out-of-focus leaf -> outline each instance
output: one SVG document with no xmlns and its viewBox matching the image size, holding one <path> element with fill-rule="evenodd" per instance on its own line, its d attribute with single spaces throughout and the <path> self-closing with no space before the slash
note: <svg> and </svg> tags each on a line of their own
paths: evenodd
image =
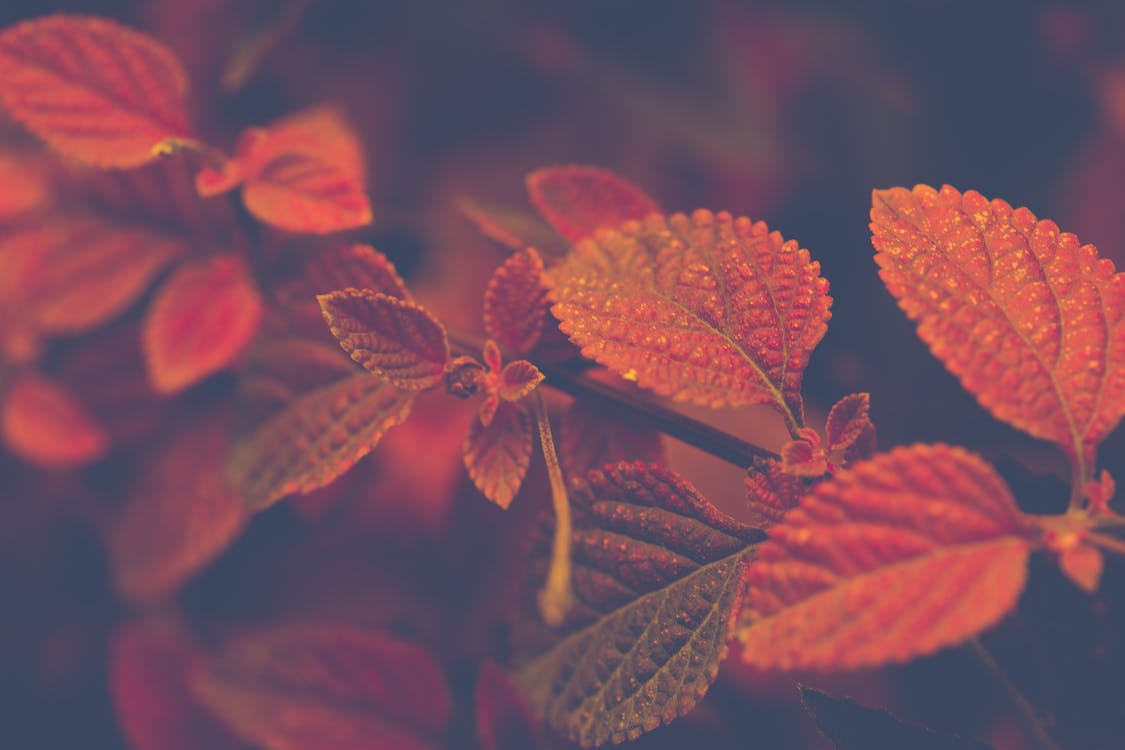
<svg viewBox="0 0 1125 750">
<path fill-rule="evenodd" d="M 811 351 L 826 332 L 831 302 L 827 283 L 806 250 L 768 230 L 764 223 L 700 210 L 691 215 L 650 216 L 641 222 L 628 222 L 616 230 L 605 230 L 577 244 L 563 263 L 551 271 L 553 309 L 562 329 L 584 354 L 661 395 L 715 407 L 759 403 L 771 403 L 784 414 L 792 432 L 804 421 L 800 382 Z"/>
<path fill-rule="evenodd" d="M 372 373 L 406 390 L 424 390 L 441 382 L 445 367 L 451 357 L 444 327 L 424 308 L 380 292 L 368 290 L 346 289 L 317 296 L 329 327 L 341 346 L 354 360 Z"/>
<path fill-rule="evenodd" d="M 529 247 L 537 249 L 551 256 L 560 256 L 566 252 L 568 245 L 549 225 L 533 213 L 508 206 L 496 205 L 463 197 L 457 200 L 456 207 L 483 235 L 516 251 L 521 251 Z"/>
<path fill-rule="evenodd" d="M 16 377 L 2 394 L 3 401 L 0 427 L 5 445 L 13 454 L 26 461 L 48 469 L 63 469 L 76 468 L 101 458 L 110 449 L 109 438 L 105 430 L 74 395 L 58 383 L 42 375 L 28 371 Z"/>
<path fill-rule="evenodd" d="M 550 746 L 547 740 L 541 723 L 536 720 L 515 686 L 505 672 L 493 662 L 487 660 L 480 668 L 473 694 L 477 734 L 482 750 L 549 750 Z"/>
<path fill-rule="evenodd" d="M 224 415 L 208 415 L 202 419 L 181 427 L 153 458 L 142 465 L 139 477 L 126 498 L 124 507 L 111 533 L 110 552 L 118 591 L 127 598 L 137 600 L 156 598 L 171 593 L 224 550 L 242 529 L 247 519 L 246 507 L 223 477 L 228 445 L 228 421 Z"/>
<path fill-rule="evenodd" d="M 960 642 L 990 627 L 1014 607 L 1024 584 L 1031 539 L 1028 526 L 999 475 L 982 459 L 961 449 L 939 444 L 904 447 L 879 455 L 820 483 L 769 532 L 770 540 L 762 545 L 746 576 L 748 606 L 754 619 L 741 636 L 744 660 L 763 668 L 851 669 L 905 661 Z"/>
<path fill-rule="evenodd" d="M 810 478 L 819 477 L 827 471 L 827 458 L 824 450 L 815 431 L 810 428 L 802 428 L 799 432 L 800 438 L 789 441 L 783 445 L 780 452 L 782 470 L 786 473 L 801 477 Z"/>
<path fill-rule="evenodd" d="M 0 101 L 12 116 L 61 154 L 96 167 L 132 168 L 157 157 L 156 146 L 166 139 L 187 137 L 189 131 L 184 101 L 187 88 L 186 74 L 172 52 L 151 38 L 108 19 L 59 14 L 22 22 L 0 32 Z"/>
<path fill-rule="evenodd" d="M 817 690 L 801 686 L 800 691 L 805 707 L 813 717 L 822 733 L 834 744 L 837 750 L 874 750 L 878 748 L 898 748 L 914 750 L 992 750 L 989 746 L 948 734 L 940 734 L 926 727 L 902 722 L 885 710 L 867 708 L 850 699 L 835 698 Z"/>
<path fill-rule="evenodd" d="M 656 202 L 635 185 L 607 170 L 591 166 L 569 165 L 542 168 L 529 174 L 526 179 L 529 195 L 534 205 L 561 235 L 572 242 L 593 235 L 599 228 L 613 228 L 630 219 L 642 219 L 661 210 Z"/>
<path fill-rule="evenodd" d="M 306 493 L 327 484 L 350 468 L 373 448 L 386 430 L 404 420 L 409 413 L 413 395 L 362 372 L 303 395 L 263 422 L 234 446 L 228 466 L 228 476 L 246 504 L 253 508 L 263 508 L 294 492 Z"/>
<path fill-rule="evenodd" d="M 243 739 L 270 750 L 437 750 L 453 714 L 452 700 L 441 668 L 428 651 L 414 644 L 396 640 L 382 633 L 332 624 L 296 624 L 250 633 L 227 644 L 200 679 L 197 692 L 204 704 Z"/>
<path fill-rule="evenodd" d="M 190 692 L 189 683 L 194 672 L 202 663 L 202 656 L 181 627 L 171 622 L 154 620 L 127 623 L 118 629 L 111 640 L 109 655 L 109 686 L 118 722 L 131 748 L 137 750 L 243 750 L 244 745 L 219 725 L 198 703 Z"/>
<path fill-rule="evenodd" d="M 509 506 L 520 488 L 529 466 L 534 444 L 534 430 L 530 415 L 522 405 L 500 401 L 487 424 L 476 418 L 471 424 L 463 446 L 464 463 L 473 482 L 484 496 L 504 509 Z"/>
<path fill-rule="evenodd" d="M 623 461 L 636 461 L 659 464 L 667 462 L 660 432 L 640 423 L 623 411 L 579 398 L 562 415 L 559 423 L 557 443 L 559 456 L 565 475 L 569 478 L 580 477 L 597 468 Z"/>
<path fill-rule="evenodd" d="M 1096 447 L 1125 415 L 1125 274 L 1116 273 L 1112 261 L 1101 259 L 1093 245 L 1080 246 L 1075 234 L 1061 233 L 1053 221 L 1038 221 L 1030 211 L 969 191 L 964 194 L 947 185 L 938 190 L 920 184 L 912 190 L 900 188 L 874 192 L 870 223 L 881 278 L 906 314 L 918 324 L 918 333 L 934 354 L 995 417 L 1033 435 L 1057 443 L 1076 462 L 1091 464 Z"/>
<path fill-rule="evenodd" d="M 524 614 L 517 627 L 517 669 L 514 676 L 535 711 L 553 728 L 586 747 L 629 740 L 683 715 L 695 705 L 715 677 L 731 634 L 731 623 L 740 606 L 743 574 L 753 544 L 762 539 L 760 533 L 722 514 L 676 474 L 654 465 L 624 463 L 591 473 L 574 484 L 570 497 L 573 515 L 572 553 L 575 602 L 562 625 L 554 629 L 543 624 L 533 603 L 547 565 L 553 521 L 549 519 L 539 538 Z"/>
<path fill-rule="evenodd" d="M 484 296 L 484 327 L 489 336 L 508 351 L 521 356 L 532 350 L 539 341 L 547 314 L 547 293 L 542 281 L 544 266 L 537 252 L 530 247 L 518 251 L 508 258 L 496 271 L 490 280 Z"/>
<path fill-rule="evenodd" d="M 1085 544 L 1078 544 L 1061 552 L 1058 559 L 1061 570 L 1073 583 L 1087 593 L 1094 593 L 1098 588 L 1104 566 L 1103 555 L 1099 549 Z"/>
<path fill-rule="evenodd" d="M 217 256 L 180 266 L 159 289 L 147 313 L 144 324 L 143 339 L 151 379 L 155 388 L 162 393 L 176 393 L 207 376 L 232 364 L 253 338 L 262 314 L 262 301 L 244 263 L 237 256 Z"/>
</svg>

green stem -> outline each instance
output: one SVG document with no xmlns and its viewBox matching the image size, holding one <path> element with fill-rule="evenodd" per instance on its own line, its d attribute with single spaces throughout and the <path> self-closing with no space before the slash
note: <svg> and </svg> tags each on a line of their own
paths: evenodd
<svg viewBox="0 0 1125 750">
<path fill-rule="evenodd" d="M 1017 719 L 1026 732 L 1034 747 L 1040 750 L 1062 750 L 1048 735 L 1034 708 L 1018 689 L 1004 671 L 978 639 L 974 638 L 967 641 L 967 647 L 1002 690 L 1015 710 Z"/>
<path fill-rule="evenodd" d="M 555 528 L 549 569 L 544 587 L 539 595 L 538 602 L 540 613 L 545 623 L 553 627 L 561 625 L 573 602 L 573 595 L 571 587 L 571 518 L 569 502 L 562 472 L 555 449 L 545 404 L 540 391 L 536 390 L 532 395 L 537 426 L 550 484 L 555 517 Z"/>
</svg>

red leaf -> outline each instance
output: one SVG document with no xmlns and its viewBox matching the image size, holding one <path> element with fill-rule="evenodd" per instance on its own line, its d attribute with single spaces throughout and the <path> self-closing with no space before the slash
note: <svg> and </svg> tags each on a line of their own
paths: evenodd
<svg viewBox="0 0 1125 750">
<path fill-rule="evenodd" d="M 271 750 L 438 750 L 454 709 L 442 670 L 429 652 L 416 645 L 392 639 L 382 633 L 335 625 L 284 625 L 245 636 L 228 644 L 203 676 L 197 691 L 205 705 L 247 741 Z"/>
<path fill-rule="evenodd" d="M 522 355 L 532 350 L 539 341 L 547 314 L 547 293 L 542 281 L 543 263 L 537 252 L 530 247 L 514 253 L 497 269 L 490 280 L 484 296 L 484 327 L 489 336 L 510 352 L 517 355 Z"/>
<path fill-rule="evenodd" d="M 48 469 L 63 469 L 76 468 L 101 458 L 109 449 L 109 439 L 104 429 L 72 394 L 57 383 L 39 374 L 26 372 L 15 379 L 4 394 L 0 424 L 5 444 L 12 453 L 22 459 Z"/>
<path fill-rule="evenodd" d="M 268 127 L 248 130 L 240 139 L 235 157 L 220 170 L 205 169 L 196 177 L 196 186 L 201 195 L 215 195 L 243 184 L 243 200 L 248 210 L 264 222 L 295 232 L 328 233 L 365 225 L 372 220 L 371 209 L 365 193 L 365 170 L 363 150 L 357 136 L 332 107 L 321 107 L 295 114 Z"/>
<path fill-rule="evenodd" d="M 232 364 L 253 338 L 262 314 L 261 298 L 242 261 L 237 256 L 217 256 L 180 266 L 157 292 L 144 321 L 143 338 L 150 376 L 156 390 L 165 393 L 175 393 Z"/>
<path fill-rule="evenodd" d="M 797 505 L 802 497 L 810 491 L 810 485 L 801 477 L 786 471 L 779 460 L 765 459 L 758 462 L 748 470 L 745 482 L 751 524 L 759 528 L 766 529 L 779 522 L 787 511 Z"/>
<path fill-rule="evenodd" d="M 129 623 L 118 629 L 111 640 L 109 658 L 109 685 L 118 721 L 131 748 L 141 750 L 240 750 L 243 744 L 229 734 L 206 713 L 189 691 L 189 679 L 203 660 L 187 634 L 174 624 L 159 621 Z"/>
<path fill-rule="evenodd" d="M 480 668 L 473 694 L 477 733 L 482 750 L 546 750 L 550 748 L 541 723 L 536 721 L 518 690 L 503 670 L 493 662 L 485 661 Z"/>
<path fill-rule="evenodd" d="M 504 509 L 508 508 L 521 486 L 530 464 L 534 441 L 534 430 L 530 415 L 521 405 L 501 401 L 486 426 L 481 419 L 473 420 L 463 445 L 464 463 L 473 482 L 484 496 Z"/>
<path fill-rule="evenodd" d="M 367 290 L 346 289 L 317 296 L 327 324 L 343 349 L 358 363 L 374 374 L 405 390 L 423 390 L 439 384 L 450 358 L 449 347 L 444 326 L 423 308 L 383 293 Z"/>
<path fill-rule="evenodd" d="M 92 216 L 57 216 L 50 218 L 45 241 L 50 248 L 40 281 L 41 286 L 33 303 L 36 319 L 44 330 L 59 333 L 78 333 L 100 325 L 123 311 L 146 290 L 151 280 L 173 260 L 189 253 L 192 249 L 185 238 L 138 224 L 134 225 Z"/>
<path fill-rule="evenodd" d="M 328 484 L 369 453 L 387 429 L 403 421 L 409 414 L 414 394 L 405 392 L 366 373 L 359 373 L 304 394 L 287 394 L 283 409 L 263 422 L 237 443 L 231 454 L 227 474 L 246 504 L 254 508 L 263 508 L 294 492 L 306 493 Z"/>
<path fill-rule="evenodd" d="M 785 241 L 762 223 L 701 210 L 692 215 L 650 216 L 642 222 L 628 222 L 616 230 L 602 230 L 596 237 L 578 242 L 562 264 L 548 273 L 554 284 L 551 295 L 560 326 L 586 355 L 659 394 L 715 407 L 769 402 L 783 413 L 792 432 L 804 421 L 800 384 L 810 353 L 826 332 L 831 300 L 818 265 L 793 241 Z"/>
<path fill-rule="evenodd" d="M 1071 581 L 1085 592 L 1093 594 L 1098 588 L 1104 564 L 1103 555 L 1099 549 L 1083 544 L 1079 544 L 1061 552 L 1059 559 L 1060 568 Z"/>
<path fill-rule="evenodd" d="M 870 395 L 866 393 L 854 393 L 843 397 L 831 408 L 826 422 L 827 446 L 828 451 L 847 450 L 859 440 L 862 433 L 872 425 L 869 415 Z"/>
<path fill-rule="evenodd" d="M 663 465 L 667 460 L 659 431 L 640 423 L 622 410 L 579 398 L 562 414 L 558 431 L 558 450 L 560 461 L 568 478 L 582 477 L 592 470 L 623 461 L 638 461 Z"/>
<path fill-rule="evenodd" d="M 528 174 L 526 181 L 530 198 L 538 210 L 559 233 L 572 242 L 593 235 L 598 228 L 615 228 L 627 220 L 639 220 L 661 210 L 656 202 L 635 185 L 607 170 L 595 166 L 548 166 Z"/>
<path fill-rule="evenodd" d="M 507 364 L 500 373 L 497 392 L 501 399 L 514 402 L 521 399 L 532 393 L 535 389 L 544 379 L 543 373 L 531 363 L 526 360 L 517 360 Z"/>
<path fill-rule="evenodd" d="M 781 449 L 781 465 L 784 472 L 795 476 L 812 478 L 822 476 L 827 470 L 827 464 L 825 452 L 820 446 L 804 439 L 788 441 Z"/>
<path fill-rule="evenodd" d="M 0 220 L 5 222 L 44 208 L 50 203 L 53 197 L 54 188 L 51 170 L 45 155 L 38 153 L 27 153 L 21 150 L 4 148 L 0 150 L 0 173 L 5 177 L 0 189 Z"/>
<path fill-rule="evenodd" d="M 142 465 L 141 474 L 129 493 L 111 536 L 110 551 L 118 590 L 128 599 L 143 600 L 170 594 L 224 550 L 240 532 L 248 518 L 245 507 L 223 478 L 228 445 L 226 419 L 218 415 L 210 415 L 179 430 L 155 457 Z"/>
<path fill-rule="evenodd" d="M 568 246 L 549 225 L 533 213 L 506 206 L 492 205 L 463 197 L 456 200 L 456 209 L 475 226 L 479 232 L 490 239 L 516 251 L 533 248 L 554 256 L 565 254 Z"/>
<path fill-rule="evenodd" d="M 985 461 L 963 450 L 944 445 L 914 445 L 882 454 L 822 482 L 774 527 L 747 574 L 748 601 L 755 619 L 741 635 L 746 660 L 762 668 L 850 669 L 906 661 L 953 645 L 990 627 L 1014 607 L 1025 580 L 1030 544 L 1029 529 L 1003 481 Z"/>
<path fill-rule="evenodd" d="M 1061 446 L 1073 462 L 1091 464 L 1095 448 L 1125 415 L 1125 278 L 1090 245 L 1080 246 L 1074 234 L 1060 233 L 1054 222 L 1038 220 L 1027 208 L 1012 209 L 1007 203 L 945 186 L 939 191 L 921 184 L 911 191 L 901 188 L 874 192 L 871 225 L 882 279 L 908 316 L 919 324 L 918 333 L 935 354 L 994 417 Z"/>
<path fill-rule="evenodd" d="M 19 23 L 0 32 L 0 100 L 14 118 L 63 155 L 96 167 L 132 168 L 157 158 L 157 146 L 166 139 L 186 137 L 189 133 L 185 108 L 186 76 L 178 60 L 167 48 L 147 36 L 109 20 L 81 16 L 55 15 Z"/>
</svg>

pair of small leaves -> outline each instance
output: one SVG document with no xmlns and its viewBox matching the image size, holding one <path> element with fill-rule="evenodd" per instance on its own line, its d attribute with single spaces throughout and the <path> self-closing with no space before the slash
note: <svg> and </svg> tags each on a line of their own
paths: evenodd
<svg viewBox="0 0 1125 750">
<path fill-rule="evenodd" d="M 833 406 L 829 413 L 825 429 L 827 441 L 822 445 L 819 435 L 811 428 L 801 428 L 796 439 L 785 444 L 781 451 L 781 467 L 787 473 L 798 477 L 815 478 L 834 471 L 837 465 L 831 460 L 834 455 L 846 465 L 856 458 L 869 457 L 874 451 L 875 429 L 869 417 L 870 395 L 865 393 L 856 393 L 844 397 Z"/>
<path fill-rule="evenodd" d="M 208 197 L 221 194 L 241 186 L 243 202 L 249 212 L 262 221 L 286 230 L 296 232 L 329 233 L 366 225 L 372 221 L 371 207 L 365 194 L 364 152 L 357 136 L 338 111 L 330 107 L 320 107 L 293 114 L 266 127 L 248 129 L 240 137 L 233 157 L 218 168 L 204 168 L 196 177 L 196 187 L 201 196 Z"/>
</svg>

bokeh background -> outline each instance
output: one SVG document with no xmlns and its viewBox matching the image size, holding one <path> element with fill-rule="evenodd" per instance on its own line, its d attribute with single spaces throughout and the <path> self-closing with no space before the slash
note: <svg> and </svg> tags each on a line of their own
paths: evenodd
<svg viewBox="0 0 1125 750">
<path fill-rule="evenodd" d="M 365 143 L 375 223 L 354 235 L 390 255 L 425 304 L 454 326 L 479 331 L 480 292 L 505 251 L 482 238 L 454 207 L 458 197 L 526 208 L 522 176 L 547 163 L 589 163 L 608 167 L 642 186 L 667 209 L 712 208 L 761 219 L 810 250 L 832 285 L 833 319 L 805 377 L 812 423 L 845 392 L 869 391 L 881 446 L 940 440 L 968 446 L 998 463 L 1028 510 L 1045 512 L 1065 506 L 1064 465 L 1051 449 L 993 421 L 926 350 L 877 278 L 866 222 L 872 188 L 947 183 L 1026 206 L 1125 264 L 1125 7 L 1112 3 L 877 1 L 863 3 L 597 0 L 515 0 L 371 2 L 340 0 L 153 0 L 68 3 L 6 0 L 0 7 L 3 25 L 56 10 L 112 16 L 164 40 L 189 67 L 195 116 L 209 142 L 231 146 L 241 128 L 327 101 L 344 110 Z M 334 618 L 374 625 L 428 644 L 439 654 L 463 700 L 482 657 L 503 659 L 512 564 L 538 502 L 522 495 L 507 515 L 486 503 L 463 477 L 458 450 L 471 410 L 424 402 L 352 475 L 310 501 L 286 502 L 253 519 L 227 549 L 172 597 L 141 606 L 118 597 L 107 561 L 105 529 L 145 461 L 142 444 L 171 436 L 193 414 L 232 398 L 235 377 L 221 375 L 170 401 L 149 394 L 134 360 L 122 355 L 104 376 L 136 389 L 105 408 L 139 419 L 134 438 L 93 466 L 70 472 L 44 471 L 0 451 L 0 745 L 13 748 L 126 747 L 106 676 L 115 632 L 138 617 L 182 617 L 205 641 L 242 624 L 298 617 Z M 1101 594 L 1084 596 L 1041 560 L 1018 612 L 985 639 L 1067 748 L 1120 748 L 1124 620 L 1121 564 L 1109 561 Z M 968 655 L 956 650 L 900 668 L 856 675 L 800 676 L 807 683 L 1000 748 L 1029 747 L 1000 693 Z M 796 700 L 795 678 L 754 675 L 732 663 L 695 713 L 638 741 L 635 747 L 827 748 Z M 673 461 L 720 506 L 736 515 L 743 501 L 740 474 L 672 445 Z M 77 354 L 135 335 L 136 309 L 104 332 L 53 343 L 47 359 L 63 368 Z M 781 428 L 767 412 L 695 414 L 776 450 Z M 1115 435 L 1102 451 L 1110 472 L 1124 466 L 1125 440 Z M 464 705 L 456 747 L 474 746 Z"/>
</svg>

